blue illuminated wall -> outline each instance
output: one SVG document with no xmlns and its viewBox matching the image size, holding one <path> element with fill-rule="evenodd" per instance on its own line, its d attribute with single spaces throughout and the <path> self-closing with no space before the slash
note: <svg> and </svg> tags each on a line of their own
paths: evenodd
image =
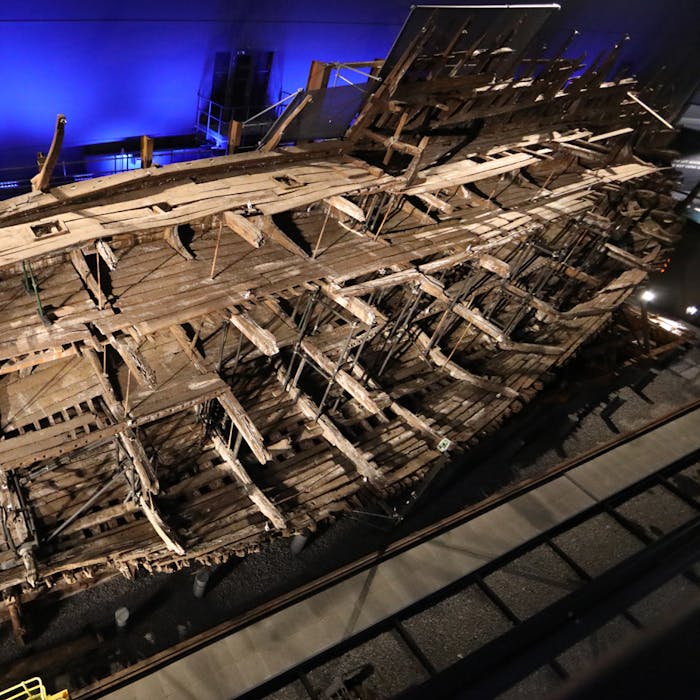
<svg viewBox="0 0 700 700">
<path fill-rule="evenodd" d="M 270 87 L 271 101 L 304 85 L 310 59 L 347 61 L 384 57 L 408 12 L 412 0 L 304 0 L 52 0 L 4 0 L 0 5 L 0 165 L 31 160 L 36 150 L 47 150 L 57 112 L 64 112 L 68 118 L 66 141 L 67 146 L 119 140 L 144 133 L 161 136 L 192 132 L 198 90 L 208 95 L 214 54 L 222 50 L 259 49 L 276 52 Z M 552 34 L 559 37 L 572 27 L 584 32 L 578 46 L 593 54 L 598 47 L 609 45 L 626 30 L 634 36 L 623 59 L 646 70 L 664 51 L 686 51 L 688 64 L 697 50 L 698 0 L 630 2 L 626 0 L 561 0 L 564 9 L 553 19 Z"/>
<path fill-rule="evenodd" d="M 5 0 L 0 6 L 0 151 L 5 161 L 20 159 L 22 154 L 48 148 L 57 112 L 67 114 L 66 145 L 102 142 L 144 133 L 175 134 L 190 131 L 195 118 L 196 95 L 207 69 L 207 62 L 217 48 L 229 45 L 231 26 L 221 15 L 228 3 L 209 0 L 194 2 L 183 0 L 114 0 L 89 2 L 85 0 L 35 0 L 23 3 Z"/>
</svg>

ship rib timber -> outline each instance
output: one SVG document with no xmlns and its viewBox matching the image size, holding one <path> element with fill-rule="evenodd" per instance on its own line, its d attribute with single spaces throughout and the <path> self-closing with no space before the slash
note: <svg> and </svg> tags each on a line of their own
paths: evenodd
<svg viewBox="0 0 700 700">
<path fill-rule="evenodd" d="M 313 108 L 293 109 L 276 126 L 265 150 L 80 182 L 0 203 L 0 474 L 9 485 L 1 505 L 24 551 L 0 541 L 0 591 L 16 586 L 25 601 L 49 589 L 69 591 L 86 571 L 96 581 L 142 566 L 150 571 L 166 571 L 250 552 L 273 535 L 296 533 L 348 508 L 354 497 L 389 498 L 411 487 L 445 462 L 443 451 L 460 454 L 532 400 L 548 378 L 603 328 L 659 262 L 679 233 L 667 170 L 631 155 L 635 137 L 661 127 L 625 95 L 631 82 L 607 83 L 591 72 L 566 85 L 577 65 L 559 58 L 544 64 L 540 76 L 515 80 L 516 58 L 485 33 L 477 56 L 461 36 L 439 46 L 439 32 L 406 41 L 402 58 L 384 64 L 382 81 L 343 140 L 277 147 Z"/>
</svg>

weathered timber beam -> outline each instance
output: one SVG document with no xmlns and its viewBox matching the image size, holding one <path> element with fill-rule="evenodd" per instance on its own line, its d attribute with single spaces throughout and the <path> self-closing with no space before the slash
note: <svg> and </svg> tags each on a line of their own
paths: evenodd
<svg viewBox="0 0 700 700">
<path fill-rule="evenodd" d="M 270 460 L 270 455 L 264 444 L 263 438 L 256 426 L 243 407 L 230 389 L 227 389 L 216 397 L 224 410 L 233 423 L 238 429 L 253 453 L 262 465 Z M 191 344 L 189 339 L 183 328 L 179 325 L 170 327 L 171 332 L 188 358 L 202 375 L 219 378 L 215 372 L 210 368 L 205 360 Z"/>
<path fill-rule="evenodd" d="M 572 310 L 563 312 L 556 309 L 548 303 L 541 299 L 532 295 L 525 290 L 511 283 L 507 283 L 502 286 L 505 290 L 517 298 L 525 301 L 533 307 L 545 321 L 560 321 L 567 322 L 582 317 L 599 315 L 613 311 L 616 307 L 606 307 L 590 309 Z"/>
<path fill-rule="evenodd" d="M 96 249 L 98 253 L 107 266 L 109 270 L 113 271 L 117 268 L 118 261 L 110 246 L 105 242 L 99 239 L 96 243 Z"/>
<path fill-rule="evenodd" d="M 510 277 L 510 265 L 506 262 L 494 256 L 486 254 L 482 254 L 476 259 L 480 267 L 497 275 L 502 278 L 506 279 Z"/>
<path fill-rule="evenodd" d="M 446 437 L 437 431 L 422 417 L 416 414 L 403 406 L 396 400 L 392 397 L 390 392 L 381 387 L 375 379 L 369 377 L 367 380 L 368 385 L 378 392 L 382 403 L 386 403 L 391 411 L 397 416 L 403 420 L 412 428 L 425 437 L 431 442 L 434 448 L 439 443 Z M 351 369 L 352 374 L 358 378 L 368 377 L 369 375 L 363 366 L 358 362 L 354 362 Z"/>
<path fill-rule="evenodd" d="M 408 269 L 376 278 L 368 281 L 342 288 L 342 294 L 347 297 L 356 296 L 363 296 L 377 289 L 404 284 L 410 281 L 415 280 L 421 276 L 421 273 L 414 269 Z"/>
<path fill-rule="evenodd" d="M 268 356 L 275 356 L 280 350 L 274 335 L 260 326 L 244 311 L 233 309 L 229 316 L 229 321 L 233 325 L 244 335 L 264 354 Z"/>
<path fill-rule="evenodd" d="M 107 299 L 105 293 L 100 286 L 90 270 L 83 253 L 81 250 L 72 250 L 69 255 L 73 266 L 87 288 L 97 300 L 99 307 L 109 307 L 110 303 Z"/>
<path fill-rule="evenodd" d="M 335 363 L 320 350 L 311 339 L 307 337 L 301 340 L 299 347 L 304 354 L 320 369 L 330 377 L 334 377 L 334 381 L 359 403 L 366 410 L 373 414 L 381 413 L 382 408 L 362 384 L 341 368 L 337 367 Z M 268 305 L 288 326 L 295 326 L 277 303 L 271 301 Z"/>
<path fill-rule="evenodd" d="M 126 452 L 139 478 L 141 485 L 143 491 L 148 494 L 156 494 L 159 490 L 159 484 L 154 467 L 143 446 L 137 435 L 132 429 L 128 427 L 116 435 L 120 444 Z"/>
<path fill-rule="evenodd" d="M 42 364 L 77 355 L 78 353 L 75 346 L 71 344 L 68 348 L 58 347 L 36 352 L 20 359 L 5 362 L 0 365 L 0 375 L 9 374 L 13 372 L 29 369 Z"/>
<path fill-rule="evenodd" d="M 477 329 L 499 343 L 503 343 L 509 340 L 503 331 L 486 319 L 476 310 L 470 308 L 460 302 L 455 303 L 452 297 L 446 292 L 440 282 L 428 276 L 421 276 L 419 283 L 422 290 L 440 301 L 449 305 L 454 313 L 470 323 Z"/>
<path fill-rule="evenodd" d="M 381 412 L 382 408 L 362 384 L 356 380 L 343 369 L 337 369 L 335 363 L 319 350 L 315 344 L 309 339 L 305 338 L 301 342 L 300 346 L 303 352 L 323 371 L 330 376 L 335 375 L 335 381 L 362 406 L 368 411 L 373 414 Z"/>
<path fill-rule="evenodd" d="M 185 556 L 185 550 L 182 545 L 178 542 L 176 536 L 171 529 L 163 520 L 151 499 L 140 495 L 139 502 L 141 509 L 153 528 L 165 545 L 167 549 L 180 556 Z"/>
<path fill-rule="evenodd" d="M 605 243 L 605 247 L 609 256 L 627 266 L 649 272 L 653 270 L 653 266 L 644 260 L 610 243 Z"/>
<path fill-rule="evenodd" d="M 375 132 L 370 129 L 366 129 L 362 132 L 362 136 L 365 136 L 378 143 L 388 149 L 394 150 L 413 156 L 420 156 L 422 151 L 419 147 L 399 140 L 393 137 L 385 136 Z"/>
<path fill-rule="evenodd" d="M 323 200 L 327 205 L 336 209 L 344 213 L 357 221 L 361 222 L 365 222 L 365 215 L 362 209 L 357 205 L 346 198 L 339 195 L 333 195 Z"/>
<path fill-rule="evenodd" d="M 191 342 L 184 329 L 179 325 L 174 325 L 169 327 L 170 332 L 174 337 L 187 357 L 201 374 L 208 374 L 213 371 L 209 365 Z"/>
<path fill-rule="evenodd" d="M 129 457 L 139 478 L 143 491 L 147 493 L 158 493 L 159 485 L 155 470 L 139 438 L 131 427 L 121 425 L 122 429 L 117 434 L 118 441 Z M 102 398 L 112 414 L 117 421 L 123 421 L 126 417 L 123 406 L 117 399 L 108 377 L 102 370 L 102 366 L 94 350 L 87 348 L 82 348 L 81 353 L 91 366 L 94 374 L 102 388 Z"/>
<path fill-rule="evenodd" d="M 248 218 L 236 212 L 226 210 L 223 214 L 224 223 L 235 233 L 252 246 L 259 249 L 264 243 L 265 239 L 261 228 Z"/>
<path fill-rule="evenodd" d="M 3 516 L 6 530 L 12 542 L 6 542 L 8 549 L 14 547 L 19 555 L 25 570 L 26 581 L 32 588 L 36 586 L 37 580 L 37 567 L 33 551 L 36 544 L 29 521 L 21 500 L 15 489 L 13 480 L 4 471 L 0 471 L 0 507 L 3 511 Z"/>
<path fill-rule="evenodd" d="M 153 390 L 157 388 L 156 376 L 154 371 L 145 360 L 132 339 L 127 337 L 117 337 L 110 334 L 109 341 L 127 366 L 132 374 L 141 385 Z"/>
<path fill-rule="evenodd" d="M 530 354 L 551 355 L 553 356 L 561 354 L 565 348 L 561 346 L 557 346 L 537 343 L 524 343 L 511 341 L 507 341 L 503 343 L 499 343 L 499 349 L 520 353 Z"/>
<path fill-rule="evenodd" d="M 442 369 L 453 378 L 473 385 L 486 391 L 499 394 L 513 398 L 519 396 L 518 392 L 503 384 L 477 376 L 466 370 L 450 359 L 436 346 L 430 346 L 430 337 L 425 333 L 421 331 L 414 338 L 416 345 L 425 353 L 427 350 L 427 355 L 437 369 Z"/>
<path fill-rule="evenodd" d="M 271 216 L 263 216 L 261 228 L 265 236 L 289 252 L 307 260 L 310 256 L 306 251 L 288 237 L 275 223 Z"/>
<path fill-rule="evenodd" d="M 271 457 L 269 452 L 265 446 L 263 438 L 252 420 L 230 389 L 216 397 L 219 402 L 228 416 L 236 426 L 253 453 L 261 464 L 265 464 Z"/>
<path fill-rule="evenodd" d="M 191 261 L 195 259 L 191 252 L 187 250 L 180 239 L 179 227 L 174 225 L 172 226 L 168 226 L 164 229 L 163 236 L 166 243 L 179 255 L 184 259 L 188 261 Z"/>
<path fill-rule="evenodd" d="M 299 388 L 287 383 L 286 390 L 292 397 L 305 418 L 318 426 L 324 439 L 339 450 L 355 467 L 358 473 L 376 488 L 381 488 L 384 484 L 384 478 L 377 466 L 368 460 L 362 452 L 347 439 L 329 417 L 324 414 L 319 414 L 318 406 L 307 396 L 303 394 Z M 281 385 L 285 386 L 284 370 L 280 370 L 276 375 Z"/>
<path fill-rule="evenodd" d="M 65 115 L 59 114 L 57 117 L 54 134 L 47 157 L 44 161 L 38 174 L 31 178 L 31 186 L 33 192 L 40 191 L 47 191 L 53 171 L 59 157 L 65 131 L 65 126 L 67 122 Z"/>
<path fill-rule="evenodd" d="M 418 219 L 422 224 L 435 226 L 436 222 L 437 221 L 428 214 L 412 204 L 406 199 L 402 197 L 399 205 L 399 209 L 409 216 L 412 216 Z"/>
<path fill-rule="evenodd" d="M 286 529 L 286 520 L 280 511 L 254 482 L 244 467 L 236 457 L 233 452 L 218 435 L 214 434 L 212 438 L 212 443 L 216 451 L 233 473 L 240 484 L 245 490 L 248 497 L 274 526 L 281 530 Z"/>
<path fill-rule="evenodd" d="M 454 212 L 454 207 L 447 202 L 432 194 L 427 192 L 425 193 L 420 193 L 416 196 L 430 207 L 438 210 L 446 214 L 450 214 Z"/>
<path fill-rule="evenodd" d="M 285 111 L 275 129 L 266 142 L 260 147 L 259 151 L 266 152 L 274 150 L 279 144 L 285 130 L 289 125 L 313 99 L 311 94 L 306 94 L 297 106 L 290 110 Z"/>
<path fill-rule="evenodd" d="M 364 301 L 355 297 L 345 295 L 342 288 L 332 283 L 324 283 L 322 282 L 318 284 L 322 293 L 337 304 L 347 310 L 356 318 L 369 327 L 373 326 L 378 319 L 376 310 Z"/>
</svg>

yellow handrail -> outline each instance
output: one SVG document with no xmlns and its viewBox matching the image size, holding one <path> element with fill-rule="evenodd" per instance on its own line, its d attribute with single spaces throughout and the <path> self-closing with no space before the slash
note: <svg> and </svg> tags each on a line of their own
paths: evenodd
<svg viewBox="0 0 700 700">
<path fill-rule="evenodd" d="M 67 689 L 55 694 L 48 694 L 40 678 L 34 677 L 4 690 L 0 691 L 0 700 L 70 700 Z"/>
</svg>

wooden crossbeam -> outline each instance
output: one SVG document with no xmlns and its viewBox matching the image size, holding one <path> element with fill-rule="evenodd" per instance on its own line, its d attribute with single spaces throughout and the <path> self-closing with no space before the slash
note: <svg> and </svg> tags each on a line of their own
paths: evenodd
<svg viewBox="0 0 700 700">
<path fill-rule="evenodd" d="M 143 386 L 153 390 L 157 388 L 156 376 L 154 371 L 147 362 L 132 339 L 126 336 L 117 336 L 110 334 L 109 341 L 112 346 L 120 356 L 136 380 Z"/>
<path fill-rule="evenodd" d="M 293 398 L 295 403 L 307 420 L 318 426 L 324 439 L 339 450 L 355 467 L 358 473 L 377 489 L 383 487 L 385 480 L 379 469 L 374 463 L 370 462 L 364 454 L 347 439 L 329 417 L 319 412 L 317 405 L 297 387 L 287 383 L 286 390 Z M 277 378 L 281 385 L 285 386 L 284 372 L 280 369 L 277 373 Z"/>
<path fill-rule="evenodd" d="M 501 383 L 480 377 L 466 370 L 450 359 L 435 345 L 430 346 L 430 337 L 425 333 L 421 331 L 414 336 L 414 340 L 416 344 L 424 353 L 427 352 L 427 356 L 436 367 L 443 370 L 452 377 L 459 380 L 473 385 L 490 392 L 504 395 L 513 398 L 519 396 L 518 392 Z"/>
<path fill-rule="evenodd" d="M 360 222 L 365 222 L 365 214 L 360 207 L 346 198 L 339 195 L 334 195 L 323 200 L 327 205 L 336 209 L 344 213 L 353 219 Z"/>
<path fill-rule="evenodd" d="M 229 388 L 216 397 L 218 401 L 230 419 L 237 428 L 259 462 L 263 464 L 270 460 L 271 456 L 264 444 L 263 437 L 248 414 Z M 185 354 L 195 367 L 203 376 L 214 379 L 220 379 L 197 350 L 191 344 L 182 326 L 171 326 L 170 330 Z"/>
<path fill-rule="evenodd" d="M 252 218 L 248 218 L 234 211 L 225 211 L 223 214 L 224 223 L 235 233 L 252 246 L 259 249 L 264 243 L 265 239 L 261 229 Z"/>
<path fill-rule="evenodd" d="M 334 284 L 321 282 L 319 285 L 321 292 L 327 297 L 350 312 L 356 318 L 369 327 L 373 326 L 377 320 L 377 310 L 359 298 L 351 296 L 347 296 L 342 288 Z"/>
<path fill-rule="evenodd" d="M 275 356 L 280 350 L 274 335 L 260 326 L 244 311 L 233 308 L 229 316 L 229 321 L 234 326 L 244 335 L 264 354 L 268 356 Z"/>
<path fill-rule="evenodd" d="M 287 522 L 281 512 L 270 500 L 254 482 L 246 470 L 231 450 L 218 435 L 214 434 L 212 440 L 213 447 L 230 469 L 239 483 L 245 490 L 248 497 L 277 529 L 284 530 Z"/>
</svg>

